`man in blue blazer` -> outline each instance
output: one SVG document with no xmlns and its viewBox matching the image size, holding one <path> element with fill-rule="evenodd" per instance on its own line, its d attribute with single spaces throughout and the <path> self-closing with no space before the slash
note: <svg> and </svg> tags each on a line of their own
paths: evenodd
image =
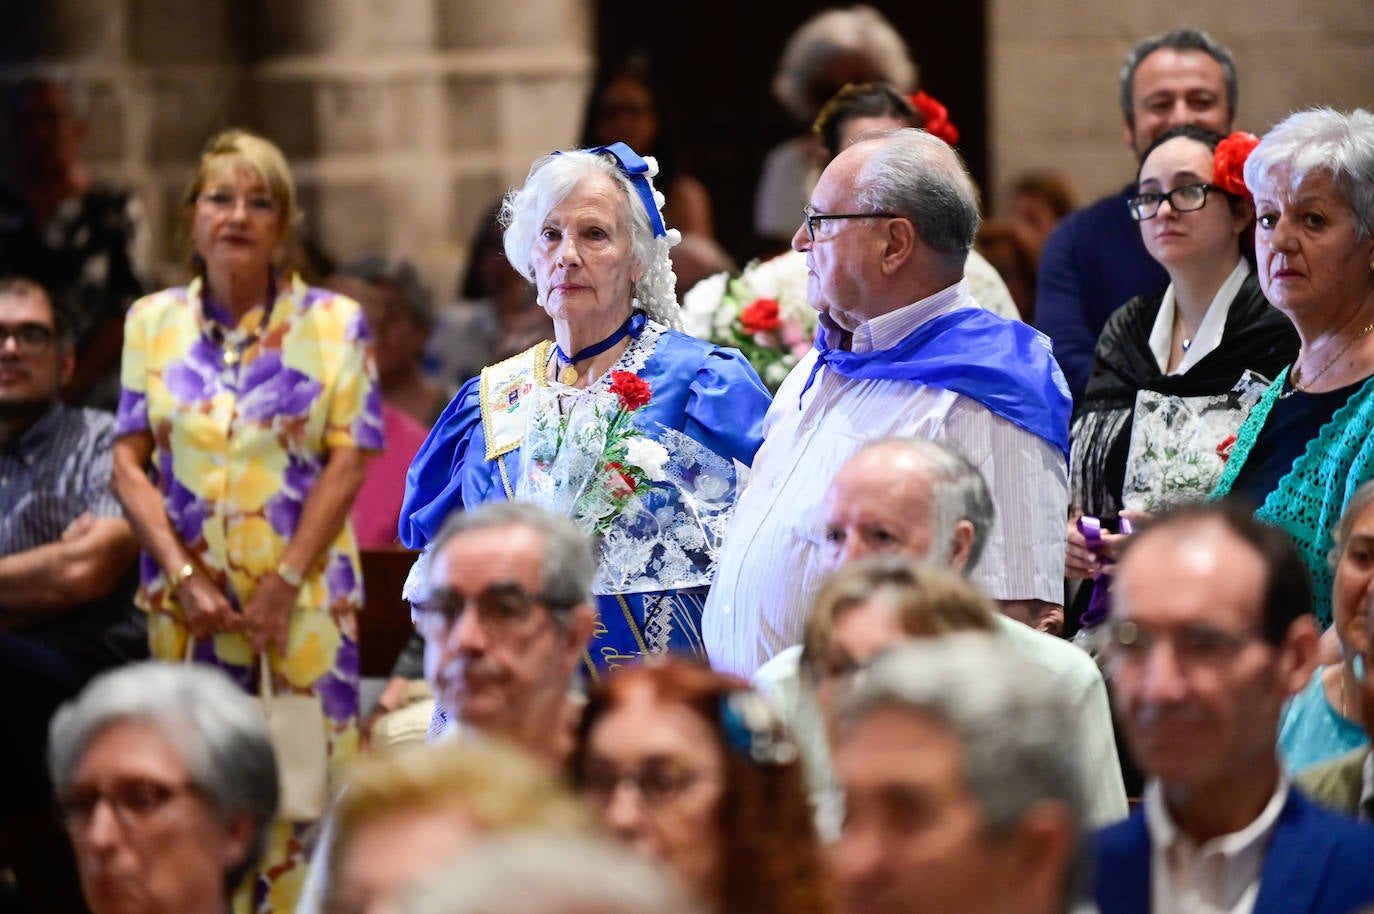
<svg viewBox="0 0 1374 914">
<path fill-rule="evenodd" d="M 1106 665 L 1125 738 L 1147 780 L 1143 806 L 1129 819 L 1095 835 L 1096 866 L 1092 889 L 1102 914 L 1167 914 L 1200 910 L 1244 914 L 1343 914 L 1374 901 L 1374 829 L 1317 808 L 1292 787 L 1275 751 L 1277 724 L 1282 704 L 1305 685 L 1315 664 L 1318 636 L 1311 612 L 1311 586 L 1303 562 L 1286 536 L 1231 505 L 1217 504 L 1177 510 L 1134 536 L 1122 559 L 1112 589 L 1114 606 L 1107 630 Z"/>
</svg>

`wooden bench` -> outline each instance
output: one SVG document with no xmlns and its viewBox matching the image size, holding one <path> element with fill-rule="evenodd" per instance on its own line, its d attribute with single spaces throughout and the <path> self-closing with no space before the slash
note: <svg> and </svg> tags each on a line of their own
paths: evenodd
<svg viewBox="0 0 1374 914">
<path fill-rule="evenodd" d="M 388 678 L 397 656 L 414 632 L 408 603 L 400 597 L 406 576 L 418 553 L 399 548 L 361 549 L 361 563 L 364 585 L 364 606 L 358 617 L 358 627 L 361 676 Z"/>
</svg>

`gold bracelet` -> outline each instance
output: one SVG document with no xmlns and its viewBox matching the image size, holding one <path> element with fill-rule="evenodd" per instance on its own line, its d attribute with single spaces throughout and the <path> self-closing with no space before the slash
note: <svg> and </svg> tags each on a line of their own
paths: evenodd
<svg viewBox="0 0 1374 914">
<path fill-rule="evenodd" d="M 283 560 L 278 566 L 275 573 L 286 583 L 294 589 L 300 589 L 303 584 L 303 573 L 292 567 Z"/>
<path fill-rule="evenodd" d="M 168 576 L 171 581 L 171 591 L 174 593 L 190 578 L 195 574 L 195 568 L 192 563 L 187 562 L 173 575 Z"/>
</svg>

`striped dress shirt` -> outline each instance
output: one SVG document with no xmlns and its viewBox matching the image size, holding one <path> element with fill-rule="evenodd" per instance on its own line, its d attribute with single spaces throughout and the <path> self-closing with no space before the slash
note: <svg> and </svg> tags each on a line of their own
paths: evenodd
<svg viewBox="0 0 1374 914">
<path fill-rule="evenodd" d="M 824 525 L 821 510 L 822 496 L 839 467 L 868 442 L 891 436 L 917 436 L 939 441 L 962 453 L 981 473 L 993 494 L 997 515 L 973 581 L 993 599 L 1036 599 L 1062 605 L 1068 495 L 1066 462 L 1057 447 L 986 410 L 980 403 L 959 394 L 906 380 L 848 379 L 823 366 L 808 391 L 802 393 L 817 356 L 813 349 L 784 381 L 765 420 L 765 438 L 727 533 L 703 619 L 705 644 L 713 667 L 746 677 L 779 651 L 801 641 L 807 605 L 823 577 Z M 869 321 L 855 330 L 851 346 L 856 353 L 891 348 L 926 321 L 955 309 L 977 307 L 963 281 L 922 300 Z"/>
</svg>

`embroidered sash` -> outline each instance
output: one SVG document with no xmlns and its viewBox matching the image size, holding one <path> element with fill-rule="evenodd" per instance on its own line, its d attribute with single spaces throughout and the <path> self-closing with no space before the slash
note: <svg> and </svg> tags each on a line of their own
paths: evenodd
<svg viewBox="0 0 1374 914">
<path fill-rule="evenodd" d="M 528 408 L 523 408 L 526 395 L 536 386 L 547 386 L 544 372 L 552 345 L 550 341 L 543 341 L 524 352 L 482 369 L 480 377 L 479 398 L 481 415 L 486 441 L 486 460 L 493 460 L 520 447 L 526 429 Z"/>
</svg>

